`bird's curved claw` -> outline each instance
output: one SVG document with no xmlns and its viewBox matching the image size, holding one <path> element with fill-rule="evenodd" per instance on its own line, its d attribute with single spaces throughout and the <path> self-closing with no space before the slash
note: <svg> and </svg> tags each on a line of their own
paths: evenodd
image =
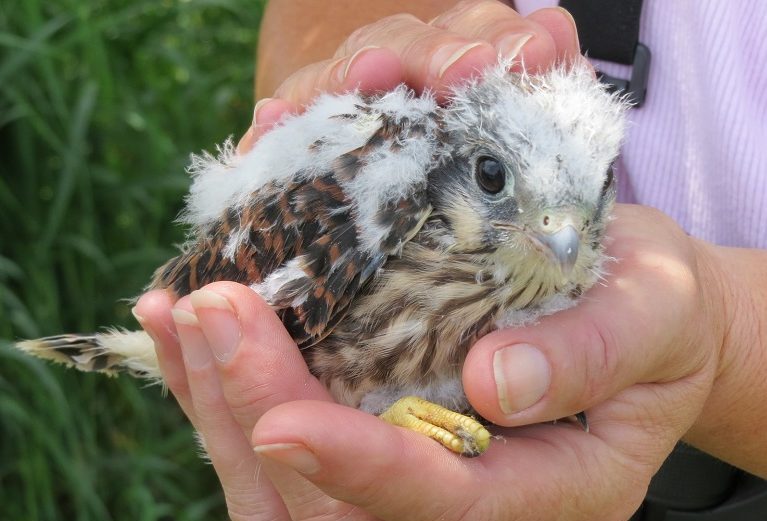
<svg viewBox="0 0 767 521">
<path fill-rule="evenodd" d="M 587 417 L 585 412 L 581 411 L 575 415 L 575 417 L 578 422 L 581 426 L 585 432 L 589 433 L 589 426 Z"/>
</svg>

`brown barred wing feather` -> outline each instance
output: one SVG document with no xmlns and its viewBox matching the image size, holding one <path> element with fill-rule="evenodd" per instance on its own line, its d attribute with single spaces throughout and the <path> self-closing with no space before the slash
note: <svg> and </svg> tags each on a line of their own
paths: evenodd
<svg viewBox="0 0 767 521">
<path fill-rule="evenodd" d="M 399 253 L 402 247 L 422 226 L 431 211 L 427 196 L 425 171 L 421 181 L 409 186 L 398 197 L 384 201 L 372 212 L 363 212 L 349 187 L 373 162 L 382 160 L 380 152 L 385 147 L 396 148 L 411 130 L 423 132 L 407 121 L 392 122 L 382 113 L 380 127 L 363 146 L 339 156 L 329 171 L 311 174 L 300 172 L 287 181 L 268 183 L 254 193 L 242 208 L 229 208 L 215 224 L 187 245 L 184 252 L 157 271 L 152 287 L 172 289 L 179 297 L 214 281 L 229 280 L 251 285 L 277 311 L 288 330 L 301 347 L 310 346 L 325 337 L 344 316 L 355 297 L 385 263 L 388 256 Z M 369 239 L 371 226 L 377 230 L 373 245 Z"/>
</svg>

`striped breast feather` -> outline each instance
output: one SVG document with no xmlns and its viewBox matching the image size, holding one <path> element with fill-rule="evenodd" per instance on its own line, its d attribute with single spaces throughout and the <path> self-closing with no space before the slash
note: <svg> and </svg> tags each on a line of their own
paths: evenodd
<svg viewBox="0 0 767 521">
<path fill-rule="evenodd" d="M 350 125 L 375 123 L 376 127 L 364 143 L 333 158 L 323 171 L 299 172 L 289 178 L 271 180 L 250 194 L 245 202 L 227 207 L 218 219 L 197 230 L 197 236 L 186 245 L 185 252 L 157 271 L 153 287 L 171 287 L 180 296 L 216 280 L 231 280 L 248 284 L 276 309 L 298 345 L 308 346 L 324 338 L 345 315 L 354 298 L 384 264 L 389 256 L 398 254 L 404 244 L 416 234 L 431 212 L 426 190 L 427 174 L 435 158 L 435 122 L 432 115 L 379 110 L 380 99 L 355 106 L 354 112 L 332 115 Z M 294 153 L 322 155 L 326 137 L 313 140 L 306 150 Z"/>
</svg>

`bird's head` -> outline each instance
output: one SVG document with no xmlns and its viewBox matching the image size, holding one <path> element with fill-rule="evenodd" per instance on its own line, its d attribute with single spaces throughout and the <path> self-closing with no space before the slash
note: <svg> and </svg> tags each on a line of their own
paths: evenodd
<svg viewBox="0 0 767 521">
<path fill-rule="evenodd" d="M 446 145 L 438 167 L 429 175 L 430 197 L 435 213 L 445 223 L 447 247 L 456 252 L 483 252 L 487 270 L 497 280 L 525 277 L 555 291 L 568 287 L 589 286 L 594 280 L 603 256 L 602 239 L 608 215 L 616 196 L 611 165 L 618 153 L 624 130 L 625 103 L 604 90 L 585 66 L 573 68 L 557 68 L 541 76 L 508 73 L 503 66 L 489 70 L 483 77 L 457 90 L 450 105 L 440 115 Z"/>
</svg>

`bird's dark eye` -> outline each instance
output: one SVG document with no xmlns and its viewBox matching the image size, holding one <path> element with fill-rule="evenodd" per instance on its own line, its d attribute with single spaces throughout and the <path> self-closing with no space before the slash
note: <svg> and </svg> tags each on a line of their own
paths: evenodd
<svg viewBox="0 0 767 521">
<path fill-rule="evenodd" d="M 603 197 L 614 184 L 614 177 L 613 168 L 611 165 L 608 169 L 606 178 L 603 184 L 601 191 L 601 194 Z"/>
<path fill-rule="evenodd" d="M 494 158 L 486 156 L 478 158 L 476 166 L 476 178 L 479 185 L 484 191 L 490 194 L 497 194 L 504 188 L 506 181 L 506 175 L 505 170 L 501 162 Z"/>
</svg>

